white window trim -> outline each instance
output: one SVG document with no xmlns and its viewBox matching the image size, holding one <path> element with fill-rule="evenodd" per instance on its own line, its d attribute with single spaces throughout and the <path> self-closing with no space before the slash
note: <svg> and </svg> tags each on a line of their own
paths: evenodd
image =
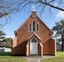
<svg viewBox="0 0 64 62">
<path fill-rule="evenodd" d="M 37 33 L 37 29 L 36 26 L 37 28 L 37 23 L 35 23 L 35 30 Z"/>
<path fill-rule="evenodd" d="M 36 31 L 39 31 L 39 24 L 37 23 L 38 27 L 38 30 Z"/>
<path fill-rule="evenodd" d="M 30 30 L 30 23 L 28 26 L 28 31 L 31 32 L 34 32 L 33 29 L 33 21 L 35 21 L 35 31 L 36 33 L 37 31 L 37 23 L 38 25 L 38 30 L 39 32 L 39 25 L 33 18 L 31 25 L 31 31 Z"/>
<path fill-rule="evenodd" d="M 37 22 L 35 28 L 36 26 L 36 32 L 40 31 L 39 30 L 39 24 Z M 37 28 L 37 23 L 38 25 L 38 31 Z"/>
<path fill-rule="evenodd" d="M 31 23 L 31 30 L 33 33 L 33 23 Z"/>
</svg>

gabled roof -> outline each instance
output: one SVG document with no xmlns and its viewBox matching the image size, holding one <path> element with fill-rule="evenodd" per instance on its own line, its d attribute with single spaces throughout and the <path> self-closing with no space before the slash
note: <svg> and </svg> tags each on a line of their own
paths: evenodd
<svg viewBox="0 0 64 62">
<path fill-rule="evenodd" d="M 37 17 L 46 28 L 47 30 L 53 33 L 47 26 L 41 19 L 40 17 L 36 15 L 36 19 Z M 31 14 L 25 21 L 16 31 L 22 26 L 23 26 L 23 24 L 33 15 Z"/>
<path fill-rule="evenodd" d="M 29 38 L 27 40 L 31 39 L 33 36 L 36 36 L 40 41 L 41 39 L 34 31 L 33 34 L 29 36 Z"/>
<path fill-rule="evenodd" d="M 17 31 L 27 20 L 32 16 L 30 15 L 20 26 L 20 27 L 19 27 L 14 31 Z"/>
<path fill-rule="evenodd" d="M 16 28 L 18 29 L 14 31 L 17 31 L 26 21 L 33 15 L 31 14 L 20 26 L 19 28 Z M 35 11 L 37 10 L 32 10 L 32 12 Z M 36 16 L 37 16 L 37 15 L 36 14 Z"/>
<path fill-rule="evenodd" d="M 37 17 L 43 24 L 47 29 L 48 30 L 52 32 L 48 27 L 37 14 Z"/>
</svg>

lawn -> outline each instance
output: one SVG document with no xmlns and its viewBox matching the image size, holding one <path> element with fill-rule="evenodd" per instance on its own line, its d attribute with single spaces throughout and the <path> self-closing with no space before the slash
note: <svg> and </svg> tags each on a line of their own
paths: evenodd
<svg viewBox="0 0 64 62">
<path fill-rule="evenodd" d="M 21 57 L 11 56 L 11 53 L 7 52 L 5 53 L 0 53 L 0 62 L 27 62 L 27 60 Z"/>
<path fill-rule="evenodd" d="M 42 59 L 42 61 L 40 62 L 64 62 L 64 52 L 57 52 L 57 56 L 52 58 Z"/>
<path fill-rule="evenodd" d="M 0 62 L 27 62 L 27 60 L 21 57 L 17 56 L 11 56 L 11 53 L 7 52 L 5 53 L 0 53 Z M 42 59 L 41 62 L 64 62 L 64 52 L 57 52 L 57 56 L 56 56 L 52 58 Z"/>
</svg>

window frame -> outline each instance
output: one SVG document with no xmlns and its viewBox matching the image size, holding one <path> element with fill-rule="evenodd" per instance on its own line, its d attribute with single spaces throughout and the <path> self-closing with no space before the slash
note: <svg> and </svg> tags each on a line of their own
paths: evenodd
<svg viewBox="0 0 64 62">
<path fill-rule="evenodd" d="M 31 21 L 33 22 L 29 24 L 28 27 L 29 32 L 35 32 L 39 31 L 39 24 L 34 20 Z"/>
</svg>

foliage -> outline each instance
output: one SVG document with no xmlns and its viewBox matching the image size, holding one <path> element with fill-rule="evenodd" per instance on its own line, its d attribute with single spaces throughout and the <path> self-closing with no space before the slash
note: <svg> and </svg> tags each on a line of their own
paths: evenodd
<svg viewBox="0 0 64 62">
<path fill-rule="evenodd" d="M 1 43 L 0 46 L 3 47 L 9 47 L 9 49 L 12 45 L 12 43 L 13 39 L 11 38 L 6 38 L 1 41 L 3 42 L 0 42 Z"/>
<path fill-rule="evenodd" d="M 2 46 L 3 48 L 3 46 L 7 47 L 11 47 L 12 41 L 14 39 L 10 38 L 5 38 L 5 34 L 6 35 L 3 31 L 0 31 L 0 46 Z"/>
<path fill-rule="evenodd" d="M 64 52 L 57 52 L 57 56 L 56 56 L 52 58 L 42 59 L 42 61 L 40 62 L 64 62 Z"/>
<path fill-rule="evenodd" d="M 56 36 L 58 33 L 58 35 L 63 33 L 64 31 L 64 20 L 62 20 L 59 22 L 54 23 L 57 24 L 51 29 L 54 31 L 56 31 Z"/>
<path fill-rule="evenodd" d="M 3 40 L 3 41 L 8 42 L 12 42 L 13 39 L 11 38 L 6 38 L 4 39 Z"/>
<path fill-rule="evenodd" d="M 6 16 L 7 15 L 9 19 L 11 17 L 8 15 L 12 13 L 15 14 L 15 12 L 19 12 L 20 11 L 24 8 L 27 7 L 28 10 L 30 8 L 32 4 L 36 4 L 34 5 L 38 8 L 36 9 L 39 9 L 41 13 L 45 10 L 47 9 L 47 11 L 51 12 L 51 8 L 54 8 L 59 10 L 64 11 L 63 6 L 64 8 L 64 0 L 57 0 L 59 1 L 55 0 L 0 0 L 0 17 L 1 19 L 4 15 L 6 19 L 4 23 L 0 23 L 0 26 L 3 26 L 8 23 L 8 20 Z M 55 5 L 56 4 L 58 5 Z"/>
<path fill-rule="evenodd" d="M 0 41 L 4 39 L 5 37 L 3 36 L 7 35 L 2 31 L 0 31 Z"/>
<path fill-rule="evenodd" d="M 53 37 L 57 40 L 58 43 L 61 43 L 62 39 L 62 35 L 64 32 L 64 20 L 60 20 L 60 21 L 55 23 L 55 25 L 52 29 L 55 33 Z"/>
<path fill-rule="evenodd" d="M 13 39 L 11 38 L 6 38 L 2 41 L 6 42 L 7 46 L 8 47 L 12 47 L 12 43 Z"/>
<path fill-rule="evenodd" d="M 2 31 L 0 31 L 0 36 L 5 36 L 6 34 Z"/>
<path fill-rule="evenodd" d="M 57 0 L 59 1 L 55 0 L 0 0 L 0 6 L 1 10 L 0 8 L 1 12 L 0 10 L 1 14 L 4 13 L 8 12 L 12 13 L 18 11 L 19 11 L 28 5 L 34 4 L 38 6 L 36 7 L 41 7 L 43 12 L 43 8 L 44 9 L 49 6 L 50 7 L 63 11 L 64 11 L 64 8 L 63 10 L 62 5 L 64 6 L 63 3 L 64 5 L 64 0 Z M 52 3 L 57 3 L 58 6 L 53 5 Z M 61 5 L 59 4 L 61 4 L 63 4 Z"/>
</svg>

